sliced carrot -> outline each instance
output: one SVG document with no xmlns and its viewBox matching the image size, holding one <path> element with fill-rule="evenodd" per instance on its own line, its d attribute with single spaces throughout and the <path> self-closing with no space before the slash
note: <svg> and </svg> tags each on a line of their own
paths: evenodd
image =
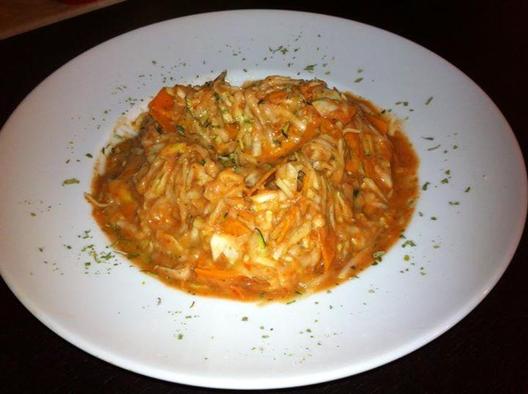
<svg viewBox="0 0 528 394">
<path fill-rule="evenodd" d="M 197 275 L 207 279 L 221 280 L 225 280 L 232 279 L 236 277 L 236 275 L 229 271 L 217 269 L 215 268 L 207 268 L 207 269 L 195 267 L 194 271 Z"/>
<path fill-rule="evenodd" d="M 236 213 L 238 218 L 242 219 L 241 221 L 245 222 L 249 224 L 253 223 L 255 219 L 254 213 L 244 210 L 237 210 L 237 212 Z"/>
<path fill-rule="evenodd" d="M 357 156 L 353 156 L 352 158 L 346 161 L 345 166 L 346 171 L 351 172 L 349 173 L 354 173 L 359 171 L 361 164 L 361 162 Z"/>
<path fill-rule="evenodd" d="M 223 221 L 221 225 L 222 231 L 223 232 L 233 236 L 240 236 L 248 233 L 252 231 L 240 221 L 236 219 L 229 217 Z"/>
<path fill-rule="evenodd" d="M 167 111 L 171 109 L 174 103 L 174 99 L 172 95 L 170 95 L 166 87 L 162 88 L 149 104 L 149 108 L 154 108 L 161 109 Z"/>
<path fill-rule="evenodd" d="M 322 134 L 326 134 L 330 135 L 335 138 L 339 139 L 342 138 L 343 134 L 340 128 L 335 125 L 330 119 L 325 118 L 321 118 L 320 125 L 320 129 Z"/>
<path fill-rule="evenodd" d="M 359 134 L 350 132 L 344 134 L 344 138 L 351 152 L 353 152 L 353 155 L 357 157 L 362 157 L 362 152 L 360 139 Z"/>
<path fill-rule="evenodd" d="M 328 134 L 333 135 L 336 128 L 333 123 L 329 120 L 325 118 L 322 118 L 321 121 L 320 126 L 321 130 L 324 134 Z"/>
<path fill-rule="evenodd" d="M 196 265 L 197 267 L 201 267 L 205 266 L 209 263 L 211 259 L 210 256 L 210 251 L 209 253 L 205 252 L 202 252 L 198 257 L 198 258 L 196 261 Z"/>
<path fill-rule="evenodd" d="M 375 180 L 378 177 L 375 171 L 374 164 L 370 159 L 367 158 L 362 161 L 363 168 L 366 176 Z"/>
<path fill-rule="evenodd" d="M 246 298 L 245 294 L 244 293 L 240 287 L 232 285 L 229 287 L 235 298 L 242 300 Z"/>
<path fill-rule="evenodd" d="M 287 92 L 283 90 L 278 90 L 280 91 L 275 91 L 270 93 L 265 96 L 264 100 L 273 104 L 279 104 L 286 99 L 288 93 Z"/>
<path fill-rule="evenodd" d="M 224 126 L 224 128 L 231 138 L 236 138 L 238 134 L 240 128 L 238 123 L 226 123 Z"/>
<path fill-rule="evenodd" d="M 359 145 L 359 137 L 357 133 L 352 133 L 348 132 L 350 133 L 345 133 L 344 136 L 346 142 L 350 149 L 356 150 Z"/>
<path fill-rule="evenodd" d="M 277 167 L 273 168 L 262 175 L 252 188 L 248 191 L 248 195 L 252 195 L 254 193 L 259 189 L 265 184 L 269 177 L 277 171 Z"/>
<path fill-rule="evenodd" d="M 171 118 L 170 114 L 174 107 L 174 98 L 168 92 L 166 88 L 162 88 L 154 98 L 148 105 L 150 113 L 166 132 L 172 132 L 176 131 L 176 126 Z"/>
<path fill-rule="evenodd" d="M 326 227 L 322 227 L 317 229 L 318 236 L 321 244 L 321 250 L 324 264 L 324 268 L 325 272 L 329 269 L 335 258 L 336 254 L 336 248 L 337 238 L 335 232 L 330 228 Z"/>
<path fill-rule="evenodd" d="M 368 119 L 377 130 L 381 132 L 386 134 L 388 131 L 388 124 L 386 121 L 379 117 L 374 115 L 368 114 L 366 114 L 366 115 Z"/>
</svg>

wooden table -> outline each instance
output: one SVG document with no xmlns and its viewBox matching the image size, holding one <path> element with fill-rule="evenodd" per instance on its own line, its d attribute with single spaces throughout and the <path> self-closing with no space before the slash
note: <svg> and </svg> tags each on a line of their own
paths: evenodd
<svg viewBox="0 0 528 394">
<path fill-rule="evenodd" d="M 429 344 L 394 362 L 356 376 L 290 391 L 302 393 L 411 393 L 425 392 L 528 393 L 528 239 L 526 231 L 517 252 L 503 278 L 479 306 L 451 330 Z M 316 7 L 288 7 L 340 16 L 375 25 L 406 37 L 430 49 L 454 64 L 478 83 L 497 104 L 512 126 L 524 152 L 528 158 L 526 85 L 528 45 L 527 3 L 521 0 L 498 2 L 493 1 L 465 2 L 445 1 L 423 2 L 408 0 L 386 2 L 372 0 L 367 2 L 351 2 L 351 7 L 345 8 L 335 2 L 324 2 Z M 0 280 L 0 296 L 2 300 L 0 339 L 0 392 L 81 392 L 94 391 L 123 392 L 164 392 L 205 393 L 209 390 L 163 382 L 129 372 L 90 356 L 53 333 L 29 313 Z M 43 79 L 60 66 L 82 52 L 108 39 L 138 27 L 162 20 L 190 14 L 221 9 L 224 2 L 208 1 L 165 1 L 124 2 L 7 39 L 0 42 L 2 57 L 0 77 L 0 125 L 4 122 L 24 97 Z M 285 8 L 285 2 L 229 1 L 229 8 Z"/>
<path fill-rule="evenodd" d="M 125 0 L 86 0 L 74 5 L 75 1 L 43 0 L 0 0 L 0 39 L 4 39 L 31 30 L 83 14 L 124 1 Z"/>
</svg>

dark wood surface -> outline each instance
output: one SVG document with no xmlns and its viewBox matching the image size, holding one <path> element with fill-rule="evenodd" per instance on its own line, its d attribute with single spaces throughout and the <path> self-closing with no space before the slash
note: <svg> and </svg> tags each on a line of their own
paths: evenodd
<svg viewBox="0 0 528 394">
<path fill-rule="evenodd" d="M 380 27 L 410 39 L 437 53 L 458 67 L 477 83 L 493 99 L 510 123 L 527 158 L 528 68 L 528 1 L 472 1 L 466 2 L 444 1 L 350 1 L 346 8 L 329 1 L 313 7 L 286 1 L 167 1 L 129 1 L 11 38 L 0 42 L 0 124 L 4 124 L 10 114 L 27 94 L 49 74 L 80 53 L 106 40 L 141 26 L 176 17 L 214 10 L 244 8 L 280 8 L 304 10 L 340 16 Z M 507 271 L 494 289 L 479 306 L 457 325 L 433 342 L 394 362 L 349 378 L 317 385 L 282 391 L 305 393 L 348 393 L 483 392 L 528 393 L 528 238 L 526 232 Z M 142 376 L 111 365 L 85 353 L 56 335 L 30 314 L 11 293 L 4 282 L 0 281 L 1 312 L 0 319 L 0 392 L 171 392 L 196 393 L 210 390 L 169 383 Z"/>
<path fill-rule="evenodd" d="M 86 0 L 77 4 L 67 4 L 67 1 L 51 0 L 0 0 L 0 40 L 9 37 L 76 16 L 107 6 L 112 5 L 125 0 Z"/>
</svg>

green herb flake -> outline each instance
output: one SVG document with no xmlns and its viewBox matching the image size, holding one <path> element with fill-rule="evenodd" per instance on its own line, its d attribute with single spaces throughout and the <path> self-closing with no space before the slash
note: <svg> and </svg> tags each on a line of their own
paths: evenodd
<svg viewBox="0 0 528 394">
<path fill-rule="evenodd" d="M 471 190 L 471 188 L 469 185 L 465 190 L 464 192 L 467 193 Z"/>
<path fill-rule="evenodd" d="M 437 149 L 441 146 L 439 143 L 438 145 L 431 147 L 426 150 L 430 151 L 433 151 Z"/>
<path fill-rule="evenodd" d="M 105 260 L 108 260 L 114 257 L 114 255 L 110 252 L 106 252 L 108 253 L 103 254 L 102 253 L 99 257 Z"/>
<path fill-rule="evenodd" d="M 434 221 L 438 220 L 437 219 L 437 217 L 433 216 L 431 216 L 430 219 Z"/>
<path fill-rule="evenodd" d="M 417 244 L 413 241 L 411 240 L 407 240 L 401 244 L 402 248 L 404 248 L 408 246 L 413 247 L 417 246 L 415 245 Z"/>
<path fill-rule="evenodd" d="M 67 179 L 66 179 L 62 182 L 62 186 L 69 185 L 78 184 L 81 182 L 76 178 L 69 178 Z"/>
<path fill-rule="evenodd" d="M 354 83 L 358 83 L 362 81 L 363 79 L 363 77 L 358 77 L 360 78 L 356 78 L 354 81 Z"/>
<path fill-rule="evenodd" d="M 30 215 L 33 217 L 37 216 L 35 212 L 30 212 Z"/>
<path fill-rule="evenodd" d="M 290 126 L 290 122 L 286 122 L 282 128 L 281 129 L 281 133 L 285 138 L 289 138 L 288 133 L 289 128 Z"/>
<path fill-rule="evenodd" d="M 83 234 L 77 236 L 78 238 L 85 239 L 90 239 L 92 238 L 90 234 L 91 232 L 91 230 L 84 230 Z"/>
<path fill-rule="evenodd" d="M 310 72 L 310 73 L 314 72 L 314 70 L 317 64 L 310 64 L 312 65 L 308 65 L 303 69 L 306 71 Z"/>
<path fill-rule="evenodd" d="M 248 321 L 248 317 L 247 316 L 243 316 L 241 320 L 241 321 L 245 321 L 243 322 Z"/>
<path fill-rule="evenodd" d="M 445 174 L 449 176 L 451 173 L 451 172 L 449 169 L 445 171 Z"/>
<path fill-rule="evenodd" d="M 86 153 L 85 156 L 89 158 L 93 158 L 93 155 L 89 153 Z"/>
<path fill-rule="evenodd" d="M 382 261 L 382 257 L 385 255 L 385 251 L 380 250 L 373 253 L 372 256 L 374 260 L 375 263 L 380 263 Z"/>
<path fill-rule="evenodd" d="M 448 184 L 449 182 L 448 178 L 445 178 L 441 180 L 441 183 L 444 184 Z"/>
<path fill-rule="evenodd" d="M 265 248 L 266 246 L 266 242 L 264 237 L 260 229 L 256 227 L 255 230 L 256 231 L 259 238 L 259 245 L 261 248 Z"/>
<path fill-rule="evenodd" d="M 183 338 L 183 333 L 182 335 L 181 333 L 177 335 L 177 339 L 180 340 L 184 339 Z"/>
<path fill-rule="evenodd" d="M 404 261 L 408 262 L 410 259 L 410 257 L 407 253 L 406 256 L 405 254 L 403 258 L 404 260 Z"/>
<path fill-rule="evenodd" d="M 453 206 L 457 206 L 461 204 L 460 203 L 459 201 L 449 201 L 449 205 Z"/>
<path fill-rule="evenodd" d="M 430 184 L 431 183 L 427 181 L 427 182 L 424 183 L 422 187 L 422 190 L 425 191 L 427 190 Z"/>
<path fill-rule="evenodd" d="M 185 135 L 185 129 L 184 127 L 180 125 L 176 125 L 176 129 L 179 134 L 183 136 Z"/>
<path fill-rule="evenodd" d="M 434 97 L 432 96 L 430 97 L 426 100 L 425 105 L 429 105 L 432 101 Z"/>
</svg>

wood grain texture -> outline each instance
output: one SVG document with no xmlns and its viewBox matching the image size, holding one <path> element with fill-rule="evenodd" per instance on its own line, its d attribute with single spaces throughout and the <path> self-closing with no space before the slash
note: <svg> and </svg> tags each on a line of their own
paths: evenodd
<svg viewBox="0 0 528 394">
<path fill-rule="evenodd" d="M 213 1 L 162 1 L 126 2 L 1 41 L 0 50 L 3 55 L 0 67 L 0 125 L 4 122 L 20 102 L 37 84 L 63 64 L 84 51 L 110 38 L 150 23 L 195 13 L 231 8 L 287 8 L 324 13 L 348 18 L 380 27 L 410 39 L 437 53 L 459 68 L 483 88 L 504 114 L 515 132 L 524 154 L 528 158 L 528 134 L 526 130 L 526 71 L 528 67 L 528 25 L 526 21 L 528 3 L 522 0 L 497 2 L 488 0 L 463 2 L 445 1 L 424 2 L 416 0 L 355 2 L 348 8 L 329 2 L 315 7 L 299 6 L 281 1 L 229 1 Z M 504 276 L 480 305 L 457 325 L 431 343 L 396 361 L 352 377 L 307 387 L 269 392 L 329 393 L 528 393 L 528 243 L 526 230 L 518 250 Z M 23 307 L 1 281 L 0 336 L 0 391 L 8 393 L 29 392 L 52 392 L 205 393 L 218 391 L 167 383 L 135 374 L 101 361 L 76 348 L 46 328 Z"/>
</svg>

